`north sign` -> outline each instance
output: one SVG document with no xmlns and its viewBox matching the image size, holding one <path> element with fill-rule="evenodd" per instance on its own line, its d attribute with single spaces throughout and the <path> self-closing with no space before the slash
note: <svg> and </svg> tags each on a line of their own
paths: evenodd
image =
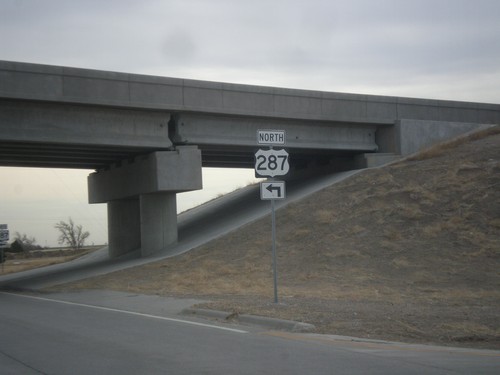
<svg viewBox="0 0 500 375">
<path fill-rule="evenodd" d="M 278 145 L 285 145 L 286 138 L 286 134 L 284 130 L 257 130 L 257 143 L 260 145 L 271 145 L 269 146 Z"/>
<path fill-rule="evenodd" d="M 257 176 L 266 177 L 282 176 L 287 174 L 289 170 L 289 162 L 288 160 L 289 156 L 288 152 L 283 149 L 279 150 L 273 149 L 266 150 L 260 149 L 255 153 L 255 172 Z"/>
</svg>

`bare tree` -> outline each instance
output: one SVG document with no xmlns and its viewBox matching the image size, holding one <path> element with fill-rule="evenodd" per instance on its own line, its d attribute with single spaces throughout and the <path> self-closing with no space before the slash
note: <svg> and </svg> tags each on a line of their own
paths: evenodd
<svg viewBox="0 0 500 375">
<path fill-rule="evenodd" d="M 58 241 L 59 244 L 66 244 L 70 247 L 77 250 L 83 247 L 85 240 L 89 237 L 90 233 L 88 231 L 84 231 L 81 225 L 75 225 L 72 219 L 70 217 L 68 223 L 61 221 L 55 225 L 55 228 L 59 230 L 60 234 Z"/>
</svg>

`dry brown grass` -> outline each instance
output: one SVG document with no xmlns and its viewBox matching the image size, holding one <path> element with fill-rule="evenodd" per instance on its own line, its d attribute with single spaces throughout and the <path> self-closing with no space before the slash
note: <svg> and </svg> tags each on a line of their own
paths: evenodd
<svg viewBox="0 0 500 375">
<path fill-rule="evenodd" d="M 69 250 L 65 248 L 59 248 L 46 251 L 35 250 L 29 253 L 9 254 L 7 255 L 8 259 L 0 266 L 0 274 L 6 274 L 20 272 L 66 262 L 73 260 L 97 250 L 102 247 L 98 246 L 94 246 L 92 247 L 87 247 L 77 250 Z"/>
<path fill-rule="evenodd" d="M 499 348 L 500 272 L 500 133 L 498 127 L 439 148 L 440 152 L 394 164 L 381 169 L 369 170 L 319 192 L 313 196 L 291 204 L 277 213 L 278 284 L 285 306 L 269 306 L 272 294 L 271 247 L 271 223 L 269 217 L 259 220 L 188 253 L 178 257 L 76 283 L 64 288 L 102 288 L 168 295 L 195 295 L 215 300 L 211 307 L 301 320 L 316 323 L 320 332 L 415 341 L 473 345 Z M 474 340 L 465 340 L 474 333 Z"/>
<path fill-rule="evenodd" d="M 437 144 L 419 152 L 415 155 L 407 159 L 411 161 L 415 161 L 429 159 L 438 157 L 442 155 L 448 151 L 453 149 L 461 145 L 466 143 L 471 142 L 485 138 L 493 135 L 500 134 L 500 126 L 497 125 L 486 129 L 468 134 L 464 136 L 460 136 L 448 141 Z"/>
<path fill-rule="evenodd" d="M 79 256 L 69 255 L 71 256 L 61 256 L 38 258 L 12 259 L 6 260 L 4 264 L 0 265 L 1 274 L 6 274 L 18 272 L 47 266 L 67 262 L 75 259 Z"/>
</svg>

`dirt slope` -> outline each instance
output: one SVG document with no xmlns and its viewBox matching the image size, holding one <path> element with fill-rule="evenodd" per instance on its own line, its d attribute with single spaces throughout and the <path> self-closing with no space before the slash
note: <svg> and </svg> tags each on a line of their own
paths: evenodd
<svg viewBox="0 0 500 375">
<path fill-rule="evenodd" d="M 369 170 L 277 211 L 277 234 L 279 305 L 272 304 L 271 239 L 270 217 L 255 222 L 182 256 L 76 283 L 63 288 L 101 288 L 170 295 L 203 296 L 215 301 L 209 306 L 220 309 L 273 316 L 315 323 L 319 332 L 395 340 L 496 348 L 500 349 L 500 127 L 481 134 L 434 148 L 412 159 L 378 169 Z"/>
</svg>

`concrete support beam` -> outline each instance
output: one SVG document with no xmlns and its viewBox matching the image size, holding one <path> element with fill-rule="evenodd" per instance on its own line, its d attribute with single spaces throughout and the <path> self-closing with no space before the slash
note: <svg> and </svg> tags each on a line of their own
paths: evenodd
<svg viewBox="0 0 500 375">
<path fill-rule="evenodd" d="M 73 145 L 80 147 L 87 146 L 96 147 L 156 150 L 169 149 L 172 145 L 168 135 L 168 123 L 171 115 L 167 112 L 130 109 L 43 102 L 0 100 L 0 122 L 2 126 L 2 141 L 58 144 Z"/>
<path fill-rule="evenodd" d="M 177 226 L 176 193 L 198 189 L 202 189 L 201 160 L 201 153 L 197 148 L 188 146 L 173 151 L 157 152 L 137 158 L 132 162 L 126 162 L 122 165 L 88 175 L 89 203 L 108 203 L 109 252 L 111 257 L 116 257 L 141 248 L 141 256 L 148 256 L 159 252 L 177 241 Z"/>
<path fill-rule="evenodd" d="M 152 255 L 177 242 L 178 235 L 177 228 L 176 193 L 158 193 L 156 194 L 146 194 L 140 196 L 140 221 L 141 245 L 141 255 L 144 257 Z"/>
<path fill-rule="evenodd" d="M 205 148 L 215 144 L 222 146 L 235 146 L 255 148 L 257 143 L 256 135 L 258 129 L 281 129 L 286 130 L 286 147 L 293 149 L 335 150 L 364 151 L 375 151 L 379 148 L 375 142 L 375 132 L 379 123 L 364 123 L 326 122 L 297 120 L 293 119 L 281 120 L 265 118 L 248 118 L 228 116 L 202 115 L 196 114 L 182 113 L 174 116 L 174 120 L 169 126 L 174 127 L 170 132 L 174 134 L 173 143 L 194 144 Z M 382 125 L 391 125 L 391 122 L 383 122 Z"/>
<path fill-rule="evenodd" d="M 141 248 L 140 213 L 139 199 L 130 199 L 128 200 L 121 200 L 111 201 L 107 203 L 108 217 L 108 245 L 110 257 L 115 258 Z"/>
<path fill-rule="evenodd" d="M 202 189 L 201 166 L 201 154 L 196 146 L 184 146 L 172 151 L 155 152 L 150 154 L 138 157 L 131 162 L 125 161 L 119 166 L 115 166 L 108 170 L 97 171 L 88 176 L 89 203 L 104 203 L 114 200 L 136 198 L 140 195 L 161 192 L 181 192 Z"/>
</svg>

